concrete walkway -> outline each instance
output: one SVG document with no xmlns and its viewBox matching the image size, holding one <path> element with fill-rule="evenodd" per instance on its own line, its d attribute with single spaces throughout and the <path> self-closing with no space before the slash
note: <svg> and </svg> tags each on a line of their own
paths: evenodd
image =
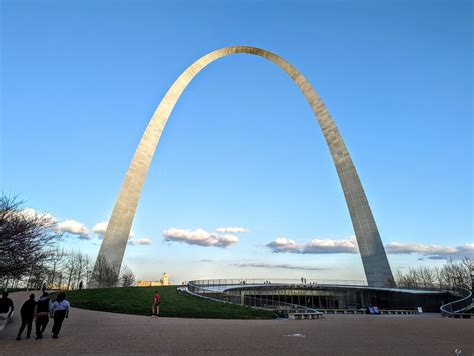
<svg viewBox="0 0 474 356">
<path fill-rule="evenodd" d="M 163 354 L 182 355 L 197 354 L 258 355 L 273 354 L 293 355 L 297 354 L 320 355 L 455 355 L 455 349 L 462 349 L 462 355 L 474 355 L 473 333 L 474 319 L 446 319 L 434 314 L 392 316 L 348 315 L 331 315 L 318 320 L 291 321 L 287 320 L 224 320 L 202 319 L 156 318 L 90 311 L 72 308 L 69 319 L 65 319 L 59 340 L 51 339 L 52 320 L 49 325 L 42 341 L 33 339 L 18 341 L 14 340 L 20 324 L 19 309 L 29 293 L 19 292 L 11 295 L 16 307 L 15 320 L 0 333 L 0 355 L 37 354 Z"/>
</svg>

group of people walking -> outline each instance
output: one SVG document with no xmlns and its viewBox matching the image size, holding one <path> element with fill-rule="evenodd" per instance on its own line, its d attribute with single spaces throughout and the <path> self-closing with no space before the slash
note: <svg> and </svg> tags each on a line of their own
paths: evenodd
<svg viewBox="0 0 474 356">
<path fill-rule="evenodd" d="M 43 291 L 42 296 L 37 300 L 35 300 L 35 294 L 30 294 L 29 299 L 24 302 L 20 310 L 21 320 L 21 325 L 17 335 L 16 340 L 22 340 L 22 334 L 26 328 L 26 338 L 30 339 L 34 320 L 36 325 L 36 339 L 42 339 L 50 318 L 53 318 L 52 335 L 54 339 L 58 339 L 64 319 L 69 316 L 70 303 L 66 299 L 66 295 L 63 291 L 57 295 L 56 300 L 52 302 L 47 291 Z M 13 301 L 8 296 L 8 292 L 4 292 L 2 298 L 0 298 L 0 313 L 5 313 L 8 320 L 13 315 L 14 305 Z M 156 290 L 153 297 L 152 312 L 152 317 L 158 317 L 160 308 L 161 297 Z"/>
<path fill-rule="evenodd" d="M 66 299 L 66 294 L 62 292 L 57 295 L 56 300 L 52 302 L 48 293 L 44 291 L 41 296 L 36 302 L 35 298 L 35 294 L 30 294 L 29 299 L 24 302 L 20 310 L 21 320 L 21 325 L 16 338 L 18 340 L 22 340 L 21 337 L 26 327 L 26 338 L 30 339 L 34 320 L 36 322 L 36 339 L 42 339 L 50 318 L 53 318 L 52 337 L 56 339 L 58 338 L 64 319 L 68 317 L 70 306 L 69 302 Z M 12 315 L 14 307 L 13 303 L 9 297 L 8 299 L 8 293 L 4 291 L 0 304 L 5 304 L 10 306 L 9 318 Z"/>
</svg>

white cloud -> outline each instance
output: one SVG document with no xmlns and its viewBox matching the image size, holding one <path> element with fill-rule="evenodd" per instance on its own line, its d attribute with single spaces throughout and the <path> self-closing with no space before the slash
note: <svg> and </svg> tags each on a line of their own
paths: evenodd
<svg viewBox="0 0 474 356">
<path fill-rule="evenodd" d="M 58 220 L 52 214 L 48 213 L 43 213 L 36 210 L 32 208 L 25 208 L 14 214 L 17 214 L 19 218 L 20 217 L 27 220 L 36 219 L 41 220 L 45 225 L 49 226 L 46 230 L 46 232 L 51 233 L 59 232 L 56 230 Z"/>
<path fill-rule="evenodd" d="M 425 245 L 413 243 L 409 244 L 406 244 L 395 242 L 386 245 L 386 249 L 388 253 L 395 254 L 401 254 L 418 253 L 431 254 L 448 253 L 452 253 L 456 252 L 456 249 L 451 247 L 446 247 L 435 245 Z"/>
<path fill-rule="evenodd" d="M 103 239 L 104 236 L 108 225 L 108 221 L 102 221 L 104 222 L 100 222 L 94 225 L 93 229 L 92 229 L 99 239 Z M 135 233 L 132 231 L 131 230 L 129 237 L 129 239 L 134 239 L 135 237 Z"/>
<path fill-rule="evenodd" d="M 220 227 L 216 229 L 217 232 L 222 233 L 247 233 L 249 230 L 245 228 L 241 227 Z"/>
<path fill-rule="evenodd" d="M 320 254 L 343 253 L 357 253 L 358 251 L 357 244 L 354 236 L 344 240 L 314 239 L 304 244 L 297 244 L 294 240 L 281 237 L 283 238 L 277 238 L 273 241 L 265 245 L 275 253 L 286 252 L 304 254 Z"/>
<path fill-rule="evenodd" d="M 51 221 L 52 225 L 49 232 L 55 232 L 64 233 L 75 236 L 81 239 L 90 240 L 91 236 L 87 227 L 83 224 L 75 220 L 71 219 L 63 221 L 60 221 L 50 213 L 41 213 L 31 208 L 27 208 L 20 211 L 20 212 L 25 218 L 38 217 Z M 93 226 L 92 231 L 99 239 L 103 239 L 108 225 L 107 221 L 97 223 Z M 131 231 L 129 237 L 129 245 L 149 245 L 153 243 L 153 241 L 147 238 L 135 239 L 135 235 L 133 231 Z"/>
<path fill-rule="evenodd" d="M 213 232 L 209 232 L 202 229 L 192 230 L 171 228 L 162 232 L 166 241 L 174 241 L 183 242 L 192 245 L 197 245 L 206 247 L 211 246 L 224 248 L 235 244 L 239 242 L 239 238 L 237 236 L 226 234 L 221 234 Z"/>
<path fill-rule="evenodd" d="M 57 223 L 55 231 L 62 232 L 74 235 L 82 239 L 90 240 L 89 232 L 86 226 L 85 225 L 74 220 L 67 220 Z"/>
<path fill-rule="evenodd" d="M 314 254 L 359 253 L 356 237 L 352 236 L 347 239 L 340 240 L 326 239 L 314 239 L 304 244 L 298 244 L 293 240 L 286 238 L 277 238 L 273 241 L 265 245 L 274 253 L 283 253 Z M 415 243 L 402 243 L 394 242 L 386 245 L 385 247 L 387 254 L 413 254 L 411 253 L 421 254 L 424 258 L 433 259 L 449 259 L 447 258 L 459 259 L 466 256 L 473 257 L 474 253 L 474 243 L 470 243 L 459 246 L 452 247 L 436 245 L 427 245 Z"/>
<path fill-rule="evenodd" d="M 128 243 L 131 245 L 150 245 L 154 242 L 153 241 L 147 238 L 137 239 L 131 238 Z"/>
<path fill-rule="evenodd" d="M 19 213 L 25 217 L 26 218 L 31 218 L 36 217 L 43 218 L 47 220 L 49 220 L 53 223 L 57 222 L 57 220 L 52 214 L 48 213 L 43 213 L 39 212 L 34 209 L 30 208 L 24 208 L 26 209 L 22 209 Z"/>
<path fill-rule="evenodd" d="M 305 244 L 303 248 L 302 253 L 311 254 L 320 254 L 343 253 L 357 253 L 359 252 L 355 236 L 353 236 L 345 240 L 318 239 L 314 239 Z"/>
<path fill-rule="evenodd" d="M 474 243 L 470 243 L 459 246 L 451 247 L 436 245 L 428 245 L 413 243 L 409 244 L 394 242 L 388 244 L 385 246 L 387 253 L 392 254 L 410 254 L 415 253 L 420 254 L 429 259 L 435 259 L 462 258 L 466 256 L 471 257 L 474 255 Z"/>
<path fill-rule="evenodd" d="M 93 229 L 92 229 L 94 233 L 98 235 L 103 237 L 104 234 L 105 236 L 105 232 L 107 228 L 108 222 L 106 221 L 102 221 L 104 222 L 100 222 L 94 225 Z"/>
<path fill-rule="evenodd" d="M 48 222 L 52 224 L 49 230 L 52 233 L 65 233 L 71 235 L 73 235 L 78 238 L 88 240 L 90 239 L 89 231 L 87 227 L 83 224 L 77 221 L 72 219 L 61 221 L 59 221 L 56 217 L 49 213 L 43 213 L 39 212 L 34 209 L 30 208 L 25 209 L 21 210 L 20 214 L 27 218 L 37 217 L 43 219 Z"/>
<path fill-rule="evenodd" d="M 294 240 L 285 238 L 286 237 L 279 237 L 274 240 L 266 245 L 268 247 L 272 250 L 272 252 L 278 253 L 279 252 L 288 252 L 299 253 L 301 249 L 301 246 L 297 244 Z"/>
</svg>

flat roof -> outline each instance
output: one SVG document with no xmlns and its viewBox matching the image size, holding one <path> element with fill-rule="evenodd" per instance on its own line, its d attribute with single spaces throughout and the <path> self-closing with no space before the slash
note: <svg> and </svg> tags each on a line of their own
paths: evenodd
<svg viewBox="0 0 474 356">
<path fill-rule="evenodd" d="M 202 286 L 202 290 L 203 289 L 216 292 L 223 292 L 229 289 L 240 289 L 255 288 L 266 287 L 264 288 L 273 287 L 291 287 L 300 289 L 320 289 L 317 287 L 326 287 L 346 289 L 356 289 L 375 290 L 395 292 L 418 294 L 438 294 L 447 293 L 443 290 L 421 289 L 399 288 L 377 287 L 354 285 L 353 286 L 349 285 L 321 284 L 299 284 L 277 283 L 271 283 L 269 284 L 231 284 L 207 286 Z"/>
</svg>

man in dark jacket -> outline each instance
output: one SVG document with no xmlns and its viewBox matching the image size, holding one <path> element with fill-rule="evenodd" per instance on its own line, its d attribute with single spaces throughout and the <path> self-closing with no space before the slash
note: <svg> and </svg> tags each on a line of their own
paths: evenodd
<svg viewBox="0 0 474 356">
<path fill-rule="evenodd" d="M 32 327 L 33 319 L 34 319 L 36 303 L 34 294 L 31 294 L 28 300 L 24 302 L 24 303 L 20 311 L 21 316 L 22 324 L 20 328 L 16 339 L 21 341 L 21 334 L 27 326 L 27 334 L 26 339 L 30 338 Z"/>
<path fill-rule="evenodd" d="M 3 292 L 2 298 L 0 298 L 0 313 L 4 314 L 8 313 L 7 317 L 10 318 L 13 313 L 14 308 L 14 304 L 12 300 L 9 298 L 8 297 L 9 293 L 7 292 Z"/>
<path fill-rule="evenodd" d="M 36 339 L 42 339 L 43 332 L 46 328 L 49 321 L 49 316 L 52 307 L 52 303 L 49 297 L 47 292 L 44 292 L 42 296 L 38 299 L 36 310 Z"/>
</svg>

